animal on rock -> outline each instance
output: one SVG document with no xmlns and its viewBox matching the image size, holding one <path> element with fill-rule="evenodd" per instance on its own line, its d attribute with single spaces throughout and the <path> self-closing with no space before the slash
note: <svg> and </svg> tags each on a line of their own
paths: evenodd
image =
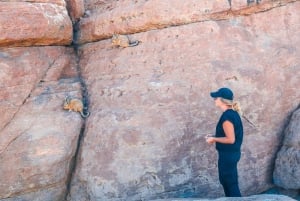
<svg viewBox="0 0 300 201">
<path fill-rule="evenodd" d="M 247 0 L 247 4 L 249 5 L 249 4 L 254 2 L 254 0 Z M 255 0 L 256 4 L 259 4 L 261 0 Z"/>
<path fill-rule="evenodd" d="M 85 115 L 83 111 L 84 107 L 83 103 L 80 99 L 74 98 L 66 97 L 64 101 L 63 108 L 63 109 L 71 111 L 78 112 L 80 113 L 83 118 L 84 118 L 88 117 L 90 113 L 88 111 Z"/>
<path fill-rule="evenodd" d="M 127 48 L 125 47 L 130 47 L 137 46 L 139 43 L 140 42 L 136 40 L 136 41 L 131 42 L 128 37 L 127 35 L 113 34 L 111 41 L 112 45 L 113 46 Z"/>
<path fill-rule="evenodd" d="M 259 4 L 261 0 L 247 0 L 247 4 L 248 6 L 255 1 L 257 3 L 255 4 Z M 231 8 L 232 4 L 232 0 L 228 0 L 229 5 Z"/>
</svg>

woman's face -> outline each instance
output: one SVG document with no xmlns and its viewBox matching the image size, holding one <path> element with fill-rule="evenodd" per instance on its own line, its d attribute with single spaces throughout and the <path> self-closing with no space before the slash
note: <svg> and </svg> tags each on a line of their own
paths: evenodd
<svg viewBox="0 0 300 201">
<path fill-rule="evenodd" d="M 224 104 L 223 103 L 219 97 L 218 98 L 214 98 L 215 106 L 220 107 Z"/>
</svg>

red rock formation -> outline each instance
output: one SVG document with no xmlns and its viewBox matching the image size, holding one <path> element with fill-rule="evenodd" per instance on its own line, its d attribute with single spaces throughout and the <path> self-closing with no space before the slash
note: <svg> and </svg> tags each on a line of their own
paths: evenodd
<svg viewBox="0 0 300 201">
<path fill-rule="evenodd" d="M 68 7 L 69 14 L 73 22 L 77 22 L 84 14 L 85 10 L 84 5 L 84 1 L 82 0 L 66 0 Z"/>
<path fill-rule="evenodd" d="M 78 40 L 78 43 L 83 43 L 100 40 L 111 37 L 115 33 L 133 33 L 147 31 L 154 29 L 158 29 L 166 27 L 181 25 L 212 20 L 221 20 L 234 18 L 240 15 L 249 15 L 260 12 L 292 2 L 297 0 L 280 0 L 278 1 L 266 0 L 258 6 L 247 6 L 246 0 L 232 0 L 232 10 L 226 0 L 202 1 L 195 0 L 183 1 L 166 0 L 162 1 L 158 0 L 144 1 L 135 1 L 127 0 L 117 3 L 113 1 L 100 1 L 92 0 L 87 2 L 87 11 L 90 15 L 80 21 L 80 32 Z"/>
<path fill-rule="evenodd" d="M 27 198 L 30 200 L 47 200 L 60 201 L 64 199 L 66 192 L 66 185 L 72 158 L 74 155 L 77 145 L 77 140 L 81 130 L 82 122 L 80 115 L 66 112 L 62 108 L 63 101 L 66 95 L 80 96 L 80 83 L 75 78 L 77 74 L 74 68 L 74 53 L 71 49 L 63 47 L 20 47 L 18 48 L 4 48 L 0 50 L 1 63 L 0 78 L 1 88 L 0 93 L 1 97 L 0 106 L 0 110 L 2 114 L 0 129 L 0 176 L 1 180 L 0 191 L 0 198 L 17 197 L 22 194 L 21 198 Z"/>
<path fill-rule="evenodd" d="M 71 94 L 81 97 L 81 85 L 77 78 L 77 74 L 74 51 L 70 48 L 54 46 L 49 45 L 70 45 L 72 40 L 72 24 L 67 12 L 65 0 L 33 1 L 12 1 L 0 2 L 0 106 L 1 117 L 0 130 L 0 200 L 6 200 L 5 198 L 28 200 L 43 200 L 62 201 L 66 196 L 66 185 L 69 175 L 71 161 L 74 156 L 77 145 L 77 141 L 82 125 L 81 116 L 66 112 L 62 108 L 63 101 L 66 95 Z M 50 47 L 21 47 L 14 48 L 10 46 L 37 46 L 45 45 Z"/>
<path fill-rule="evenodd" d="M 165 197 L 212 197 L 223 196 L 217 177 L 215 149 L 204 142 L 203 135 L 212 134 L 219 114 L 209 96 L 209 92 L 221 86 L 230 86 L 240 101 L 248 121 L 244 119 L 245 132 L 242 159 L 239 165 L 241 189 L 244 195 L 260 193 L 272 186 L 272 166 L 281 137 L 281 132 L 287 116 L 299 103 L 299 97 L 300 29 L 300 0 L 265 0 L 247 5 L 247 0 L 231 0 L 231 8 L 227 0 L 205 1 L 200 2 L 193 0 L 184 1 L 132 0 L 115 1 L 107 0 L 32 0 L 0 1 L 0 110 L 2 114 L 0 125 L 0 200 L 62 201 L 68 196 L 68 201 L 105 200 L 147 200 Z M 79 97 L 86 96 L 91 114 L 85 123 L 78 113 L 68 112 L 61 108 L 66 95 Z M 112 48 L 110 40 L 103 40 L 111 37 L 113 33 L 129 34 L 130 40 L 140 40 L 139 46 L 128 48 Z M 79 42 L 79 59 L 70 45 L 72 41 L 72 22 L 77 25 L 75 44 Z M 81 148 L 78 153 L 78 138 L 86 125 Z M 15 47 L 11 46 L 44 46 L 40 47 Z"/>
<path fill-rule="evenodd" d="M 71 44 L 72 38 L 72 24 L 64 5 L 60 5 L 63 1 L 59 4 L 55 3 L 40 3 L 18 2 L 0 2 L 0 34 L 0 46 L 24 46 L 47 45 L 66 45 Z"/>
<path fill-rule="evenodd" d="M 244 119 L 245 132 L 242 159 L 239 165 L 241 190 L 244 195 L 256 194 L 266 190 L 272 186 L 272 166 L 279 143 L 282 128 L 287 116 L 299 103 L 300 92 L 295 86 L 299 85 L 299 38 L 300 24 L 299 17 L 300 1 L 248 16 L 233 17 L 226 20 L 200 22 L 130 35 L 130 39 L 141 41 L 140 45 L 130 48 L 112 48 L 110 39 L 80 46 L 80 65 L 89 90 L 92 114 L 87 121 L 87 130 L 77 171 L 72 184 L 70 201 L 78 201 L 88 196 L 97 199 L 124 199 L 128 200 L 149 199 L 159 197 L 180 197 L 184 196 L 207 197 L 223 196 L 222 189 L 218 182 L 216 164 L 216 154 L 214 148 L 207 145 L 204 140 L 205 134 L 212 134 L 219 114 L 209 96 L 210 91 L 222 86 L 228 86 L 233 89 L 244 110 L 244 114 L 252 124 Z M 108 35 L 115 29 L 97 26 L 96 29 Z M 97 25 L 103 14 L 95 14 L 90 20 Z M 269 23 L 271 19 L 275 19 L 273 23 Z"/>
</svg>

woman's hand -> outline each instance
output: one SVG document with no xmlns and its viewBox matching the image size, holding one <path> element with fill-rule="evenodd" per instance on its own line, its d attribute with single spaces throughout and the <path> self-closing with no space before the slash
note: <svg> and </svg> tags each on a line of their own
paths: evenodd
<svg viewBox="0 0 300 201">
<path fill-rule="evenodd" d="M 212 144 L 216 142 L 215 139 L 215 137 L 206 136 L 206 141 L 208 144 Z"/>
</svg>

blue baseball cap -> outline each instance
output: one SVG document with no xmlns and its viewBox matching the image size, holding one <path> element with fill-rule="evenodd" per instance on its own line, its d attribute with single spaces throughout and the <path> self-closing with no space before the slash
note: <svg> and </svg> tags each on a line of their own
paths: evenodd
<svg viewBox="0 0 300 201">
<path fill-rule="evenodd" d="M 216 98 L 220 97 L 221 98 L 229 100 L 233 100 L 233 92 L 228 88 L 220 88 L 218 91 L 212 92 L 210 94 L 211 97 Z"/>
</svg>

